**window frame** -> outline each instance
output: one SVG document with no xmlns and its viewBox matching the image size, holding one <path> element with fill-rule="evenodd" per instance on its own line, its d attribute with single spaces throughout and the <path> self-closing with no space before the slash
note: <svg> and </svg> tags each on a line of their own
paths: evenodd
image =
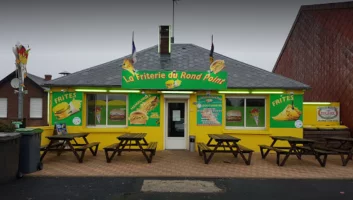
<svg viewBox="0 0 353 200">
<path fill-rule="evenodd" d="M 9 109 L 8 108 L 9 104 L 8 106 L 9 102 L 7 97 L 1 97 L 0 99 L 5 99 L 6 101 L 6 105 L 5 106 L 6 112 L 4 116 L 0 115 L 0 119 L 7 119 L 8 117 L 8 111 Z"/>
<path fill-rule="evenodd" d="M 124 128 L 128 127 L 128 105 L 128 94 L 120 93 L 85 93 L 86 112 L 86 121 L 85 121 L 87 129 L 88 128 Z M 108 115 L 108 95 L 118 95 L 125 96 L 126 101 L 126 124 L 124 125 L 108 125 L 108 120 L 107 120 L 105 125 L 88 125 L 88 106 L 87 95 L 105 95 L 106 109 L 106 114 L 107 116 Z M 107 119 L 107 117 L 106 115 L 106 119 Z"/>
<path fill-rule="evenodd" d="M 30 97 L 29 108 L 29 118 L 32 119 L 43 119 L 43 109 L 44 111 L 43 106 L 43 98 L 41 97 Z M 40 117 L 36 117 L 31 115 L 32 107 L 31 105 L 32 99 L 40 99 L 41 101 L 41 115 Z"/>
<path fill-rule="evenodd" d="M 232 130 L 266 130 L 267 124 L 267 103 L 266 96 L 239 96 L 229 95 L 225 95 L 225 112 L 223 117 L 225 117 L 224 121 L 225 123 L 225 129 Z M 264 127 L 247 127 L 246 124 L 246 120 L 247 112 L 246 114 L 247 100 L 245 99 L 263 99 L 264 101 L 264 111 L 265 109 L 264 118 Z M 227 112 L 226 104 L 226 100 L 227 98 L 240 99 L 244 99 L 244 111 L 245 115 L 244 120 L 244 126 L 227 126 L 226 123 L 226 110 Z"/>
</svg>

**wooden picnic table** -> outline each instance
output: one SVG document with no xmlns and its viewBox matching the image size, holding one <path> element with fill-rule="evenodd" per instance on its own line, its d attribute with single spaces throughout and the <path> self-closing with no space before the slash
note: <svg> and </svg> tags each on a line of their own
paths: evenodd
<svg viewBox="0 0 353 200">
<path fill-rule="evenodd" d="M 238 143 L 241 139 L 238 138 L 230 135 L 224 134 L 208 134 L 209 138 L 210 138 L 207 144 L 202 143 L 198 143 L 199 156 L 204 156 L 205 165 L 206 164 L 208 164 L 212 158 L 215 153 L 232 153 L 236 158 L 238 154 L 240 154 L 242 158 L 247 165 L 250 165 L 251 159 L 251 157 L 253 150 L 247 148 L 238 144 Z M 245 155 L 247 152 L 250 156 L 246 159 Z M 217 143 L 215 144 L 211 144 L 213 140 Z M 206 153 L 210 153 L 211 154 L 207 157 Z M 218 148 L 222 148 L 223 146 L 223 151 Z"/>
<path fill-rule="evenodd" d="M 324 137 L 324 138 L 326 141 L 325 148 L 323 149 L 329 150 L 335 152 L 341 156 L 342 165 L 345 166 L 346 166 L 349 161 L 350 160 L 352 159 L 353 149 L 353 138 L 337 137 Z M 330 141 L 331 143 L 333 141 L 341 143 L 337 146 L 334 146 L 330 145 Z M 347 157 L 346 158 L 343 156 L 347 155 Z"/>
<path fill-rule="evenodd" d="M 154 142 L 148 143 L 145 138 L 147 134 L 145 133 L 127 133 L 122 135 L 117 137 L 117 138 L 120 142 L 108 146 L 104 148 L 107 161 L 109 164 L 114 157 L 117 153 L 119 157 L 123 151 L 141 151 L 143 155 L 146 159 L 149 164 L 152 160 L 152 156 L 156 154 L 155 153 L 157 146 L 157 142 Z M 109 157 L 108 152 L 113 152 Z M 150 153 L 148 157 L 147 152 L 151 152 Z M 148 146 L 144 149 L 143 146 Z M 136 148 L 131 148 L 132 147 L 138 147 Z"/>
<path fill-rule="evenodd" d="M 49 144 L 42 147 L 40 149 L 44 151 L 40 159 L 42 161 L 49 150 L 50 151 L 56 151 L 58 156 L 60 156 L 63 151 L 71 151 L 76 157 L 79 162 L 82 163 L 87 148 L 91 150 L 92 155 L 96 156 L 98 148 L 99 142 L 89 143 L 86 137 L 90 134 L 88 133 L 73 133 L 71 134 L 66 134 L 49 136 L 45 137 L 50 140 Z M 82 138 L 84 141 L 84 143 L 79 143 L 75 140 L 78 138 Z M 65 149 L 66 146 L 70 147 L 68 148 L 70 149 Z M 81 152 L 81 155 L 78 154 L 78 152 Z M 72 141 L 76 142 L 74 143 L 70 142 Z M 92 148 L 95 147 L 95 149 Z"/>
<path fill-rule="evenodd" d="M 300 161 L 302 155 L 314 155 L 316 159 L 322 167 L 324 167 L 326 163 L 327 155 L 332 153 L 332 152 L 324 150 L 315 149 L 313 146 L 316 141 L 308 139 L 299 138 L 290 136 L 270 136 L 273 140 L 273 141 L 270 146 L 264 145 L 259 145 L 260 147 L 261 155 L 264 160 L 271 150 L 276 152 L 277 153 L 277 157 L 276 161 L 278 166 L 284 166 L 285 162 L 286 162 L 290 155 L 296 155 L 296 156 Z M 278 140 L 282 141 L 286 141 L 289 143 L 289 147 L 284 147 L 274 146 Z M 285 155 L 284 159 L 280 163 L 280 157 L 281 153 Z M 267 149 L 266 152 L 263 152 L 264 149 Z M 323 159 L 319 158 L 324 155 Z"/>
</svg>

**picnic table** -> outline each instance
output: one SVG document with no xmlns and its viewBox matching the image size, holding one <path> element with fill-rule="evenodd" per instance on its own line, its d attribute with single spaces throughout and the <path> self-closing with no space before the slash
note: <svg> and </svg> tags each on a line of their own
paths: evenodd
<svg viewBox="0 0 353 200">
<path fill-rule="evenodd" d="M 154 142 L 148 143 L 145 138 L 147 134 L 145 133 L 127 133 L 122 135 L 117 137 L 117 138 L 120 142 L 104 147 L 107 163 L 110 163 L 113 158 L 117 153 L 119 157 L 123 151 L 141 151 L 143 155 L 146 159 L 148 163 L 152 163 L 152 158 L 155 154 L 157 146 L 157 142 Z M 149 151 L 150 155 L 146 155 Z M 143 146 L 148 146 L 144 149 Z M 136 148 L 130 148 L 132 147 L 138 147 Z M 109 152 L 112 152 L 110 156 Z"/>
<path fill-rule="evenodd" d="M 326 141 L 325 147 L 321 148 L 322 149 L 332 151 L 341 156 L 342 165 L 345 166 L 346 166 L 350 159 L 351 160 L 352 159 L 353 149 L 353 138 L 337 137 L 324 137 L 324 138 Z M 337 146 L 332 146 L 331 142 L 337 142 L 340 144 Z M 347 157 L 345 158 L 344 156 L 346 155 Z"/>
<path fill-rule="evenodd" d="M 313 146 L 315 142 L 314 140 L 300 138 L 288 136 L 270 136 L 273 140 L 272 144 L 270 146 L 264 145 L 259 145 L 261 153 L 262 158 L 265 159 L 267 155 L 268 155 L 270 151 L 274 151 L 277 153 L 277 157 L 276 162 L 278 166 L 284 166 L 285 162 L 286 162 L 290 155 L 296 155 L 296 156 L 300 161 L 302 155 L 314 155 L 316 159 L 322 167 L 325 167 L 327 158 L 328 155 L 333 153 L 334 152 L 325 150 L 319 149 L 317 149 Z M 274 146 L 277 141 L 279 141 L 279 140 L 283 141 L 287 141 L 289 143 L 289 147 L 286 147 Z M 280 155 L 285 155 L 284 159 L 280 163 Z M 264 152 L 264 149 L 266 149 L 266 152 Z M 323 156 L 323 159 L 321 159 L 321 156 Z"/>
<path fill-rule="evenodd" d="M 45 137 L 50 140 L 49 144 L 41 147 L 41 151 L 44 151 L 40 159 L 42 161 L 49 150 L 50 151 L 56 151 L 58 156 L 60 156 L 62 152 L 67 151 L 71 151 L 76 157 L 80 164 L 81 163 L 82 163 L 86 151 L 88 148 L 95 157 L 97 154 L 98 147 L 100 143 L 98 142 L 89 143 L 86 137 L 90 134 L 88 133 L 73 133 L 71 134 L 66 134 L 49 136 Z M 82 138 L 84 142 L 85 143 L 78 143 L 76 139 L 78 138 Z M 73 140 L 76 143 L 72 143 Z M 81 155 L 79 155 L 79 152 L 81 152 Z M 68 149 L 64 147 L 69 147 Z"/>
<path fill-rule="evenodd" d="M 203 156 L 205 164 L 208 164 L 212 158 L 215 153 L 232 153 L 236 158 L 238 154 L 240 154 L 242 158 L 247 165 L 250 165 L 251 161 L 251 158 L 253 150 L 239 144 L 238 143 L 241 139 L 238 138 L 230 135 L 224 134 L 208 134 L 209 138 L 210 138 L 207 144 L 201 143 L 202 142 L 197 143 L 198 145 L 198 151 L 200 156 L 204 155 Z M 249 154 L 247 159 L 244 154 Z M 212 144 L 213 139 L 216 143 L 217 144 Z M 208 155 L 207 157 L 206 153 L 210 153 L 209 157 Z M 219 149 L 222 148 L 223 146 L 223 149 Z"/>
</svg>

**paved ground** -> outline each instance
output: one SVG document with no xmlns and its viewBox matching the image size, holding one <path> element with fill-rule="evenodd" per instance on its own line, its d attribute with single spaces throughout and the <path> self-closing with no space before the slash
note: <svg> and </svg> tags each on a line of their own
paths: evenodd
<svg viewBox="0 0 353 200">
<path fill-rule="evenodd" d="M 271 154 L 265 159 L 261 159 L 260 153 L 254 153 L 251 166 L 247 166 L 240 157 L 234 158 L 232 154 L 216 154 L 208 165 L 204 164 L 202 159 L 196 152 L 192 153 L 187 151 L 158 151 L 151 164 L 147 163 L 141 152 L 124 152 L 122 156 L 116 158 L 110 163 L 106 163 L 104 152 L 100 151 L 96 157 L 92 156 L 88 150 L 83 163 L 78 163 L 76 159 L 72 153 L 67 152 L 59 157 L 52 153 L 47 155 L 44 160 L 44 170 L 31 174 L 30 176 L 40 177 L 41 176 L 70 177 L 82 176 L 85 177 L 95 176 L 104 177 L 195 177 L 203 178 L 207 177 L 224 178 L 284 178 L 292 179 L 294 178 L 317 179 L 353 179 L 353 161 L 350 161 L 347 166 L 343 167 L 339 155 L 329 156 L 326 167 L 320 167 L 319 163 L 314 159 L 314 156 L 303 156 L 303 160 L 298 160 L 295 156 L 291 156 L 284 167 L 277 167 L 275 160 L 275 154 Z"/>
<path fill-rule="evenodd" d="M 186 179 L 178 178 L 137 178 L 115 177 L 37 177 L 26 176 L 22 179 L 11 183 L 0 186 L 0 199 L 3 200 L 91 200 L 117 200 L 150 199 L 154 200 L 177 199 L 191 199 L 195 200 L 200 199 L 248 199 L 275 200 L 279 199 L 294 200 L 314 200 L 312 199 L 329 200 L 353 200 L 353 180 L 321 180 L 273 179 L 198 179 L 188 178 L 188 180 L 198 180 L 214 182 L 217 187 L 222 189 L 222 192 L 212 193 L 181 193 L 175 192 L 171 193 L 167 192 L 160 193 L 154 192 L 142 192 L 141 190 L 144 180 L 182 180 Z"/>
</svg>

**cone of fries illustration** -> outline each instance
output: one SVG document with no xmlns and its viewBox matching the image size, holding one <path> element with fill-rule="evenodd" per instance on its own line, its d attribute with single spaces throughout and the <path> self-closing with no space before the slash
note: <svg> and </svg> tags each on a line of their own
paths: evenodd
<svg viewBox="0 0 353 200">
<path fill-rule="evenodd" d="M 225 66 L 225 64 L 224 60 L 215 60 L 215 61 L 211 63 L 210 67 L 210 71 L 214 73 L 215 74 L 216 74 L 222 70 Z"/>
<path fill-rule="evenodd" d="M 274 120 L 279 121 L 294 121 L 299 119 L 302 113 L 301 112 L 297 107 L 293 106 L 290 104 L 288 104 L 284 109 L 284 110 L 280 112 L 277 116 L 272 117 Z"/>
<path fill-rule="evenodd" d="M 168 89 L 172 89 L 180 86 L 182 81 L 180 80 L 169 80 L 165 82 L 166 86 Z"/>
<path fill-rule="evenodd" d="M 133 65 L 132 60 L 128 59 L 124 59 L 122 66 L 123 69 L 129 71 L 133 76 L 135 75 L 136 71 Z"/>
</svg>

